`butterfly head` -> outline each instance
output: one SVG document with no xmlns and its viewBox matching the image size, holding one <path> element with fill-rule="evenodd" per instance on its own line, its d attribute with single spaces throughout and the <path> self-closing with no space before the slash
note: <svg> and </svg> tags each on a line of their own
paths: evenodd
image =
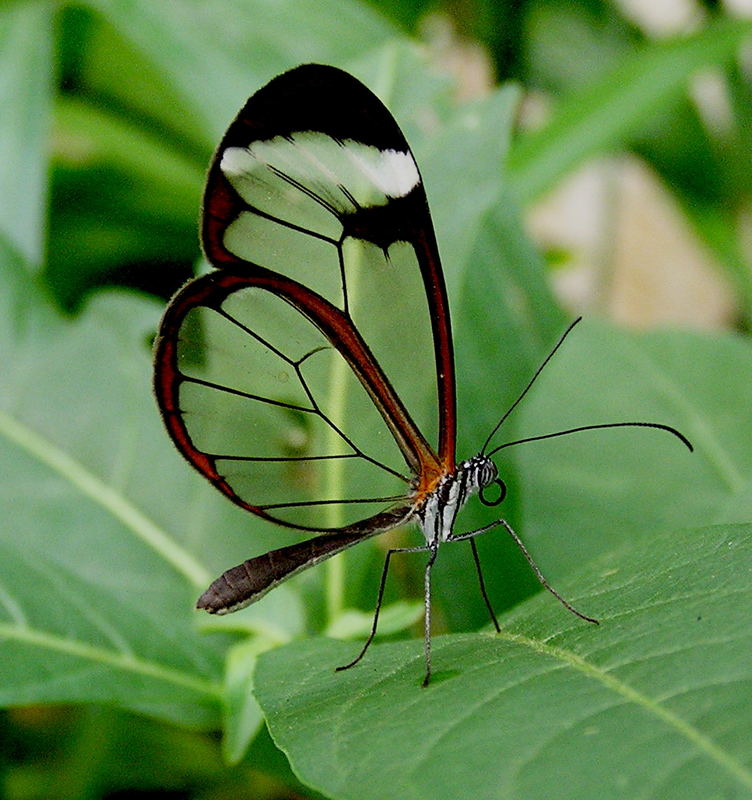
<svg viewBox="0 0 752 800">
<path fill-rule="evenodd" d="M 457 471 L 466 475 L 465 482 L 468 494 L 474 491 L 478 491 L 481 502 L 486 506 L 497 506 L 504 500 L 507 491 L 505 483 L 499 478 L 497 467 L 489 457 L 481 453 L 461 463 Z M 495 485 L 498 492 L 485 491 Z"/>
</svg>

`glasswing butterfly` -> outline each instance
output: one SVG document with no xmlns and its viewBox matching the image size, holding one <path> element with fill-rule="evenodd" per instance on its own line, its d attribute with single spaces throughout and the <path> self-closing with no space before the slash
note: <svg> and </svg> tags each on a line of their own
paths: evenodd
<svg viewBox="0 0 752 800">
<path fill-rule="evenodd" d="M 571 611 L 587 621 L 546 582 L 519 538 L 504 520 L 460 535 L 453 532 L 456 515 L 474 492 L 486 505 L 498 505 L 507 491 L 490 456 L 513 441 L 489 450 L 491 439 L 562 342 L 566 333 L 486 440 L 479 454 L 457 464 L 455 377 L 449 307 L 435 235 L 419 170 L 400 128 L 382 102 L 358 80 L 333 66 L 305 65 L 278 76 L 250 98 L 224 136 L 209 168 L 202 213 L 202 248 L 215 270 L 188 283 L 173 297 L 163 317 L 155 348 L 155 391 L 165 425 L 178 450 L 214 486 L 237 505 L 265 519 L 318 536 L 247 560 L 225 572 L 200 596 L 197 606 L 217 615 L 234 611 L 256 601 L 281 581 L 369 537 L 413 521 L 422 531 L 426 544 L 387 552 L 371 634 L 350 668 L 361 659 L 374 636 L 390 558 L 394 552 L 428 552 L 424 576 L 426 686 L 430 677 L 430 577 L 441 543 L 469 540 L 484 599 L 495 627 L 499 630 L 483 581 L 474 536 L 501 524 L 522 550 L 540 581 Z M 691 446 L 677 430 L 657 423 L 626 422 L 587 427 L 641 425 L 666 429 Z M 546 438 L 585 429 L 579 428 L 531 438 Z"/>
</svg>

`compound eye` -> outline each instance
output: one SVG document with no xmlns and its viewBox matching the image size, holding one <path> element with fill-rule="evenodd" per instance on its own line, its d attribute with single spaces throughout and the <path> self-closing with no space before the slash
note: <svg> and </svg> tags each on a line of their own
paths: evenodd
<svg viewBox="0 0 752 800">
<path fill-rule="evenodd" d="M 479 493 L 479 497 L 482 503 L 487 506 L 498 506 L 505 498 L 507 493 L 507 489 L 506 485 L 502 479 L 496 478 L 492 483 L 486 486 L 482 487 Z M 488 497 L 487 490 L 493 486 L 498 486 L 498 495 L 495 497 Z"/>
</svg>

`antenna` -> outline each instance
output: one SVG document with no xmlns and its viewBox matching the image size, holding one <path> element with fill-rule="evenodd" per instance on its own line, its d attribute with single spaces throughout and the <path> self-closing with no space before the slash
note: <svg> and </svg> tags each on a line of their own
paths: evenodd
<svg viewBox="0 0 752 800">
<path fill-rule="evenodd" d="M 544 368 L 553 357 L 575 326 L 582 320 L 581 315 L 569 325 L 550 352 L 538 368 L 521 393 L 493 428 L 483 445 L 480 453 L 489 457 L 503 449 L 524 443 L 558 437 L 585 431 L 598 429 L 624 427 L 646 427 L 665 431 L 675 436 L 693 453 L 693 445 L 682 433 L 672 426 L 659 423 L 636 421 L 606 423 L 581 426 L 556 432 L 524 438 L 503 444 L 486 453 L 486 449 L 494 435 L 526 395 Z"/>
<path fill-rule="evenodd" d="M 560 337 L 556 344 L 548 355 L 540 365 L 526 386 L 521 393 L 497 423 L 485 441 L 481 450 L 481 454 L 484 454 L 491 440 L 501 426 L 526 395 L 542 371 L 563 343 L 566 338 L 573 329 L 583 318 L 580 316 L 572 322 Z"/>
<path fill-rule="evenodd" d="M 529 437 L 499 445 L 487 454 L 489 457 L 496 453 L 502 449 L 524 443 L 553 438 L 585 431 L 598 429 L 624 427 L 644 427 L 657 429 L 665 431 L 677 437 L 692 453 L 694 448 L 690 441 L 679 431 L 675 428 L 671 426 L 659 423 L 633 421 L 631 422 L 623 422 L 605 423 L 582 426 L 551 433 Z"/>
</svg>

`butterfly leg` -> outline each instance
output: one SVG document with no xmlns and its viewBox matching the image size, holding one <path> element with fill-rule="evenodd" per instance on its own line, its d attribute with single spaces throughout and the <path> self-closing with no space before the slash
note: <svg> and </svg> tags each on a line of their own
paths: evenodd
<svg viewBox="0 0 752 800">
<path fill-rule="evenodd" d="M 425 606 L 424 619 L 424 648 L 426 667 L 426 671 L 422 686 L 427 687 L 430 681 L 431 673 L 431 619 L 430 580 L 432 568 L 438 554 L 439 540 L 435 539 L 429 545 L 420 549 L 429 550 L 430 554 L 425 568 L 424 579 L 424 602 Z"/>
<path fill-rule="evenodd" d="M 470 538 L 470 543 L 478 577 L 480 590 L 491 619 L 498 634 L 501 630 L 489 598 L 485 584 L 476 543 L 474 538 Z"/>
<path fill-rule="evenodd" d="M 594 624 L 600 624 L 598 619 L 587 616 L 579 611 L 561 595 L 555 590 L 545 577 L 522 541 L 506 520 L 500 519 L 477 530 L 456 536 L 449 537 L 448 541 L 461 541 L 467 539 L 472 541 L 473 537 L 501 524 L 518 547 L 527 561 L 541 585 L 553 595 L 565 608 L 578 617 Z"/>
<path fill-rule="evenodd" d="M 486 606 L 497 633 L 501 630 L 487 592 L 479 558 L 475 537 L 491 529 L 501 523 L 501 520 L 497 520 L 481 528 L 467 533 L 449 537 L 448 541 L 452 542 L 459 541 L 469 540 L 471 547 L 479 583 L 480 590 Z"/>
<path fill-rule="evenodd" d="M 375 636 L 377 628 L 379 615 L 382 603 L 390 560 L 393 554 L 400 553 L 411 553 L 424 552 L 428 550 L 428 545 L 405 548 L 395 548 L 388 550 L 384 563 L 381 575 L 373 621 L 370 633 L 361 650 L 354 660 L 344 665 L 337 667 L 335 671 L 341 671 L 355 666 L 364 656 Z"/>
</svg>

